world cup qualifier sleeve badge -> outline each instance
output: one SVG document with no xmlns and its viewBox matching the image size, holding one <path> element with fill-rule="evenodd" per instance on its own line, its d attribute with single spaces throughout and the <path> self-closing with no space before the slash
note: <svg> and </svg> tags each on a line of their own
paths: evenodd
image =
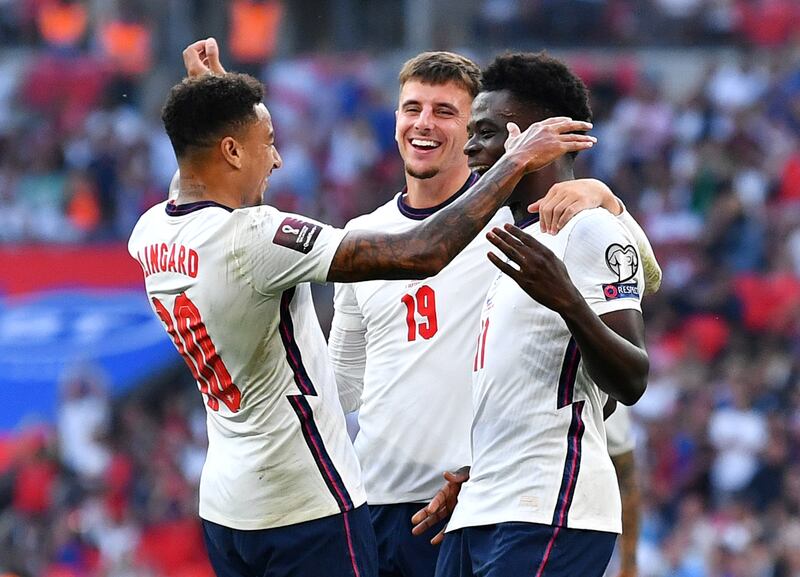
<svg viewBox="0 0 800 577">
<path fill-rule="evenodd" d="M 606 265 L 617 277 L 617 282 L 602 285 L 606 301 L 624 298 L 640 299 L 640 293 L 637 281 L 635 279 L 639 266 L 639 256 L 632 244 L 624 246 L 614 243 L 607 247 L 605 254 Z"/>
<path fill-rule="evenodd" d="M 299 219 L 288 217 L 282 221 L 277 230 L 273 239 L 274 244 L 280 245 L 305 254 L 309 253 L 314 245 L 321 229 L 320 225 L 315 223 L 309 222 Z"/>
</svg>

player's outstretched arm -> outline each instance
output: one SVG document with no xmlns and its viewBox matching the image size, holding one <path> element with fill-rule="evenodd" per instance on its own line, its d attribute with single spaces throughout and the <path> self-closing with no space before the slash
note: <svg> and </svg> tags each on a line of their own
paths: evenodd
<svg viewBox="0 0 800 577">
<path fill-rule="evenodd" d="M 521 133 L 516 125 L 510 123 L 505 155 L 465 194 L 419 226 L 403 233 L 396 234 L 359 230 L 349 232 L 339 245 L 328 274 L 328 281 L 349 282 L 377 279 L 425 278 L 436 274 L 448 263 L 478 234 L 506 200 L 524 174 L 541 169 L 565 153 L 590 148 L 595 140 L 592 136 L 572 132 L 589 130 L 592 124 L 563 117 L 555 117 L 533 124 Z"/>
<path fill-rule="evenodd" d="M 445 483 L 433 498 L 428 505 L 416 512 L 411 518 L 413 535 L 418 536 L 423 534 L 442 520 L 449 518 L 455 508 L 462 484 L 469 479 L 470 467 L 466 466 L 452 472 L 448 471 L 444 473 Z M 431 539 L 431 544 L 437 545 L 444 539 L 444 528 Z"/>
<path fill-rule="evenodd" d="M 611 312 L 598 317 L 572 282 L 564 263 L 549 249 L 517 227 L 507 224 L 504 229 L 494 228 L 486 237 L 520 268 L 515 268 L 491 252 L 487 256 L 498 268 L 513 279 L 533 299 L 561 315 L 580 349 L 582 360 L 590 376 L 601 389 L 625 405 L 631 405 L 641 397 L 646 387 L 649 365 L 645 344 L 643 319 L 640 311 L 629 309 Z"/>
<path fill-rule="evenodd" d="M 555 234 L 565 226 L 570 219 L 583 210 L 598 207 L 602 207 L 617 217 L 619 221 L 632 235 L 640 254 L 645 275 L 645 285 L 644 294 L 654 294 L 659 290 L 662 278 L 662 272 L 648 238 L 639 224 L 627 210 L 621 200 L 615 196 L 609 187 L 600 180 L 590 178 L 563 181 L 553 185 L 545 196 L 528 207 L 529 212 L 538 212 L 540 216 L 540 227 L 542 231 Z"/>
</svg>

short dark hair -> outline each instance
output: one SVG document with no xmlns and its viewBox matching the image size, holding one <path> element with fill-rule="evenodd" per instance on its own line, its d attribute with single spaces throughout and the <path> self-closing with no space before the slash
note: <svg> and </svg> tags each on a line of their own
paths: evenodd
<svg viewBox="0 0 800 577">
<path fill-rule="evenodd" d="M 536 53 L 506 53 L 495 58 L 483 71 L 483 91 L 508 90 L 516 100 L 526 107 L 538 108 L 545 116 L 566 116 L 576 120 L 591 121 L 592 117 L 587 88 L 581 79 L 568 68 L 563 62 L 551 57 L 543 51 Z"/>
<path fill-rule="evenodd" d="M 262 84 L 252 76 L 238 73 L 227 73 L 223 75 L 207 74 L 193 78 L 187 78 L 173 86 L 162 109 L 162 120 L 177 157 L 182 158 L 190 147 L 207 147 L 212 145 L 227 131 L 235 130 L 257 119 L 254 106 L 262 101 L 264 90 Z"/>
<path fill-rule="evenodd" d="M 480 90 L 481 84 L 481 75 L 479 67 L 471 60 L 456 53 L 444 51 L 434 51 L 421 53 L 405 62 L 399 74 L 399 83 L 401 87 L 410 80 L 417 80 L 427 84 L 438 85 L 453 82 L 463 88 L 474 98 Z"/>
</svg>

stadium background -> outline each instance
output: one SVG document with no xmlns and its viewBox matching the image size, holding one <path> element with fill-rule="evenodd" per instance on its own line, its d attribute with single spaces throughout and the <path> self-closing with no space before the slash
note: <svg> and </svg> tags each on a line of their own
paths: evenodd
<svg viewBox="0 0 800 577">
<path fill-rule="evenodd" d="M 788 0 L 233 0 L 0 0 L 0 571 L 23 577 L 172 577 L 209 575 L 196 519 L 197 482 L 205 451 L 203 406 L 188 373 L 147 307 L 139 271 L 124 249 L 128 233 L 140 212 L 163 198 L 176 163 L 157 116 L 168 88 L 182 76 L 180 50 L 192 40 L 214 34 L 220 41 L 226 66 L 258 75 L 266 84 L 284 167 L 272 176 L 268 202 L 340 225 L 390 198 L 402 186 L 402 169 L 393 139 L 397 71 L 405 58 L 425 49 L 454 49 L 485 63 L 497 50 L 546 48 L 572 65 L 591 87 L 598 146 L 579 157 L 578 174 L 606 180 L 647 230 L 665 274 L 661 292 L 644 303 L 652 368 L 648 392 L 634 409 L 643 510 L 639 574 L 648 577 L 797 577 L 800 568 L 800 206 L 800 2 Z M 330 323 L 330 286 L 315 294 L 323 327 Z"/>
</svg>

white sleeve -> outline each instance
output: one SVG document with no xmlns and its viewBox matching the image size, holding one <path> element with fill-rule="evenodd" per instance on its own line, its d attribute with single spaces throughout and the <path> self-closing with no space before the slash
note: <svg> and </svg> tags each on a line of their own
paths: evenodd
<svg viewBox="0 0 800 577">
<path fill-rule="evenodd" d="M 629 407 L 623 405 L 618 403 L 615 412 L 604 421 L 606 431 L 607 449 L 610 456 L 614 457 L 633 450 L 635 446 L 630 419 Z"/>
<path fill-rule="evenodd" d="M 275 294 L 304 282 L 325 282 L 332 260 L 345 232 L 300 215 L 281 212 L 270 206 L 260 206 L 235 211 L 236 221 L 233 252 L 239 271 L 254 288 L 263 294 Z"/>
<path fill-rule="evenodd" d="M 346 414 L 360 408 L 366 362 L 366 330 L 363 326 L 363 318 L 356 299 L 352 285 L 336 283 L 335 287 L 334 304 L 334 311 L 328 345 L 329 356 L 336 378 L 340 402 Z"/>
<path fill-rule="evenodd" d="M 569 235 L 564 254 L 564 261 L 572 281 L 594 312 L 599 315 L 623 309 L 633 309 L 641 311 L 640 290 L 644 283 L 639 253 L 631 236 L 615 217 L 603 209 L 592 209 L 576 222 Z"/>
<path fill-rule="evenodd" d="M 659 290 L 662 279 L 662 271 L 657 261 L 651 245 L 644 231 L 638 223 L 628 211 L 622 201 L 619 202 L 623 209 L 621 214 L 617 216 L 618 221 L 622 224 L 631 235 L 639 251 L 642 261 L 641 261 L 644 272 L 644 294 L 654 294 Z"/>
</svg>

